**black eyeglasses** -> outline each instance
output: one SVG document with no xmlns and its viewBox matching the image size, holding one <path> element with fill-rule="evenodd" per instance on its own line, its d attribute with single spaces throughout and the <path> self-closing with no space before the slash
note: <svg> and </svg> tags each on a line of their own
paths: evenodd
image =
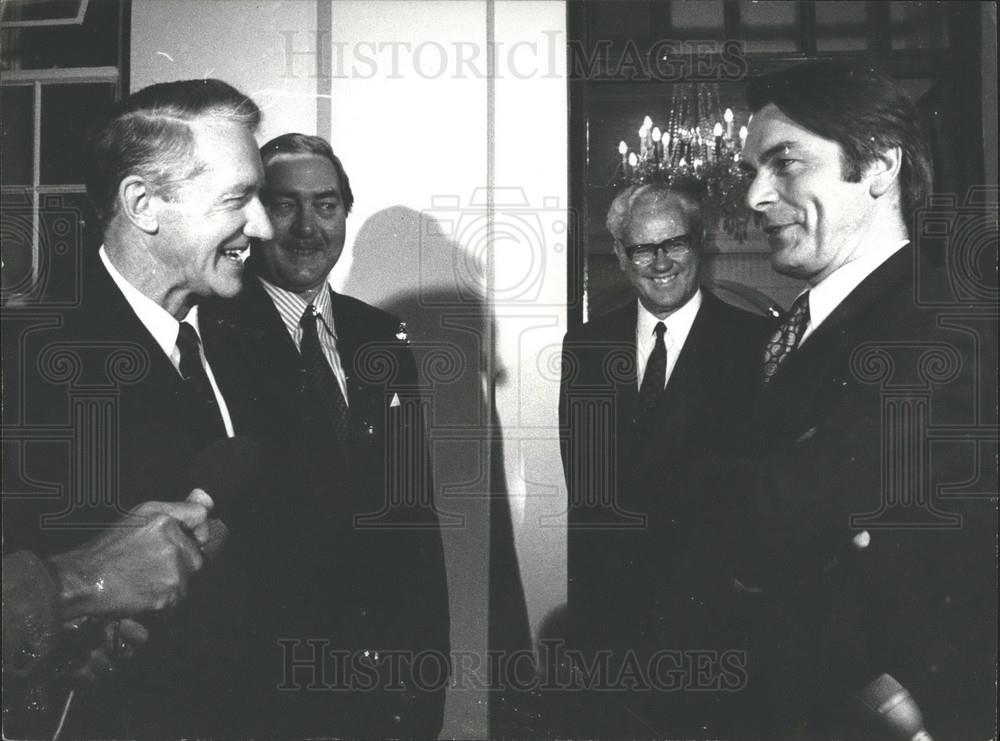
<svg viewBox="0 0 1000 741">
<path fill-rule="evenodd" d="M 679 259 L 688 255 L 692 250 L 690 235 L 684 234 L 656 243 L 637 244 L 624 246 L 625 253 L 634 264 L 641 267 L 648 266 L 655 261 L 657 252 L 661 250 L 671 259 Z"/>
</svg>

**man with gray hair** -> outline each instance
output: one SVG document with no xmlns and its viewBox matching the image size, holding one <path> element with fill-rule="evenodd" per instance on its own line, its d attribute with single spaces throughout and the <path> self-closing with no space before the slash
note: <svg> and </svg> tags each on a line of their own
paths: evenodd
<svg viewBox="0 0 1000 741">
<path fill-rule="evenodd" d="M 74 590 L 109 591 L 119 581 L 142 560 L 120 544 L 137 538 L 100 534 L 115 528 L 137 527 L 137 535 L 154 528 L 164 537 L 145 539 L 147 560 L 174 559 L 180 586 L 158 600 L 142 599 L 142 577 L 135 579 L 138 597 L 92 613 L 103 619 L 138 618 L 145 630 L 131 633 L 146 642 L 128 665 L 102 662 L 98 687 L 77 689 L 65 716 L 67 736 L 155 738 L 237 735 L 233 719 L 241 715 L 239 683 L 240 587 L 253 579 L 221 555 L 192 580 L 186 577 L 201 566 L 208 539 L 195 532 L 212 502 L 199 493 L 187 518 L 178 504 L 193 487 L 192 474 L 208 445 L 235 434 L 234 418 L 241 405 L 233 383 L 210 365 L 203 351 L 197 304 L 207 296 L 235 296 L 242 288 L 242 258 L 251 238 L 268 239 L 273 232 L 259 196 L 264 174 L 253 136 L 261 114 L 252 100 L 222 81 L 207 79 L 154 84 L 120 101 L 91 133 L 86 164 L 88 193 L 103 224 L 103 246 L 82 258 L 79 303 L 65 307 L 4 311 L 4 329 L 12 355 L 4 381 L 5 413 L 16 409 L 18 427 L 39 431 L 4 449 L 4 552 L 26 549 L 54 563 L 68 552 L 79 566 L 84 552 L 90 565 L 83 577 L 68 582 L 57 568 L 50 571 L 64 600 Z M 45 704 L 54 718 L 29 702 L 27 735 L 52 735 L 62 704 L 53 686 Z M 114 630 L 113 654 L 131 654 L 125 635 Z M 221 462 L 203 461 L 203 470 Z"/>
<path fill-rule="evenodd" d="M 645 184 L 627 188 L 613 202 L 606 221 L 620 266 L 639 296 L 636 301 L 566 333 L 559 409 L 563 460 L 569 496 L 569 629 L 571 645 L 589 659 L 610 655 L 609 671 L 593 674 L 567 733 L 604 737 L 725 736 L 732 726 L 732 692 L 706 692 L 685 668 L 698 650 L 712 657 L 713 687 L 723 671 L 718 659 L 728 650 L 738 666 L 739 636 L 726 623 L 728 590 L 721 567 L 725 554 L 711 553 L 699 534 L 711 526 L 710 510 L 697 494 L 685 463 L 695 454 L 721 452 L 737 444 L 754 387 L 754 370 L 767 321 L 726 304 L 700 287 L 706 232 L 698 191 L 692 187 Z M 626 667 L 638 667 L 637 692 L 623 692 L 615 677 Z M 673 666 L 675 682 L 664 682 Z M 736 671 L 729 683 L 741 683 Z"/>
</svg>

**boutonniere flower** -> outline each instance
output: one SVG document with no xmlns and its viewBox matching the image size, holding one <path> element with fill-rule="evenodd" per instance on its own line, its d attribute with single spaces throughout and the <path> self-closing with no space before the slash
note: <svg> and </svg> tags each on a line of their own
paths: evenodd
<svg viewBox="0 0 1000 741">
<path fill-rule="evenodd" d="M 397 331 L 395 335 L 396 339 L 402 342 L 407 343 L 409 342 L 407 324 L 404 322 L 400 322 Z"/>
</svg>

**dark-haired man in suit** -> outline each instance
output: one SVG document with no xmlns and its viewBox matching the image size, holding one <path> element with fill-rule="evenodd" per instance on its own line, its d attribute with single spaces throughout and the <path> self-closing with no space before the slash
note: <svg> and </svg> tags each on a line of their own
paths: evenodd
<svg viewBox="0 0 1000 741">
<path fill-rule="evenodd" d="M 326 282 L 344 247 L 346 219 L 354 199 L 347 173 L 327 142 L 320 137 L 286 133 L 260 148 L 265 170 L 264 200 L 274 227 L 274 237 L 253 242 L 245 291 L 234 301 L 213 308 L 209 337 L 219 334 L 219 365 L 252 369 L 247 423 L 281 457 L 291 485 L 289 497 L 273 503 L 261 520 L 271 545 L 286 556 L 267 573 L 274 588 L 259 615 L 261 642 L 269 648 L 257 673 L 268 680 L 259 702 L 270 711 L 272 725 L 258 730 L 282 737 L 435 737 L 442 727 L 444 694 L 449 678 L 449 619 L 442 547 L 434 505 L 415 362 L 399 320 L 359 300 L 333 291 Z M 323 655 L 335 651 L 339 664 Z"/>
<path fill-rule="evenodd" d="M 629 187 L 615 198 L 606 220 L 620 266 L 636 290 L 639 300 L 567 333 L 563 347 L 563 379 L 560 396 L 560 427 L 564 432 L 562 452 L 569 497 L 569 603 L 570 643 L 594 662 L 605 652 L 612 663 L 588 680 L 585 703 L 567 729 L 572 734 L 607 737 L 726 736 L 735 710 L 731 702 L 741 680 L 734 672 L 728 691 L 721 687 L 720 655 L 727 650 L 739 670 L 739 636 L 727 622 L 724 559 L 702 535 L 717 529 L 710 509 L 689 480 L 688 462 L 696 455 L 723 452 L 739 441 L 754 390 L 753 371 L 767 320 L 727 305 L 699 286 L 705 235 L 701 205 L 695 190 L 656 184 Z M 635 689 L 615 679 L 630 662 L 642 673 Z"/>
<path fill-rule="evenodd" d="M 910 692 L 933 738 L 986 738 L 995 733 L 996 591 L 996 428 L 996 305 L 961 287 L 997 277 L 960 272 L 977 255 L 961 253 L 971 245 L 956 240 L 947 245 L 951 276 L 927 254 L 919 212 L 931 183 L 931 159 L 915 108 L 896 82 L 872 70 L 810 63 L 754 81 L 747 94 L 754 113 L 741 163 L 752 180 L 747 201 L 760 217 L 776 271 L 808 281 L 809 286 L 771 337 L 763 357 L 756 475 L 733 483 L 733 491 L 747 490 L 758 559 L 747 557 L 736 578 L 745 603 L 760 612 L 751 658 L 751 685 L 759 691 L 765 737 L 915 738 L 921 723 L 897 719 L 890 735 L 881 716 Z"/>
</svg>

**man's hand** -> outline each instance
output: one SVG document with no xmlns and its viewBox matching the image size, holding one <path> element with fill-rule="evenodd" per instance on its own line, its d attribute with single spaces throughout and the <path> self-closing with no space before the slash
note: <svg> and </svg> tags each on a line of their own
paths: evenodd
<svg viewBox="0 0 1000 741">
<path fill-rule="evenodd" d="M 136 649 L 148 640 L 149 634 L 145 627 L 139 623 L 127 617 L 104 624 L 102 632 L 103 643 L 90 651 L 82 663 L 66 669 L 66 677 L 71 684 L 78 686 L 92 686 L 105 677 L 112 675 L 120 664 L 131 659 L 135 654 Z"/>
<path fill-rule="evenodd" d="M 62 619 L 67 622 L 82 616 L 128 616 L 157 611 L 173 606 L 185 596 L 189 576 L 201 568 L 204 561 L 200 548 L 208 541 L 209 533 L 206 521 L 213 502 L 203 490 L 195 489 L 184 503 L 146 502 L 136 507 L 121 521 L 93 541 L 75 550 L 54 556 L 48 560 L 60 578 Z"/>
</svg>

